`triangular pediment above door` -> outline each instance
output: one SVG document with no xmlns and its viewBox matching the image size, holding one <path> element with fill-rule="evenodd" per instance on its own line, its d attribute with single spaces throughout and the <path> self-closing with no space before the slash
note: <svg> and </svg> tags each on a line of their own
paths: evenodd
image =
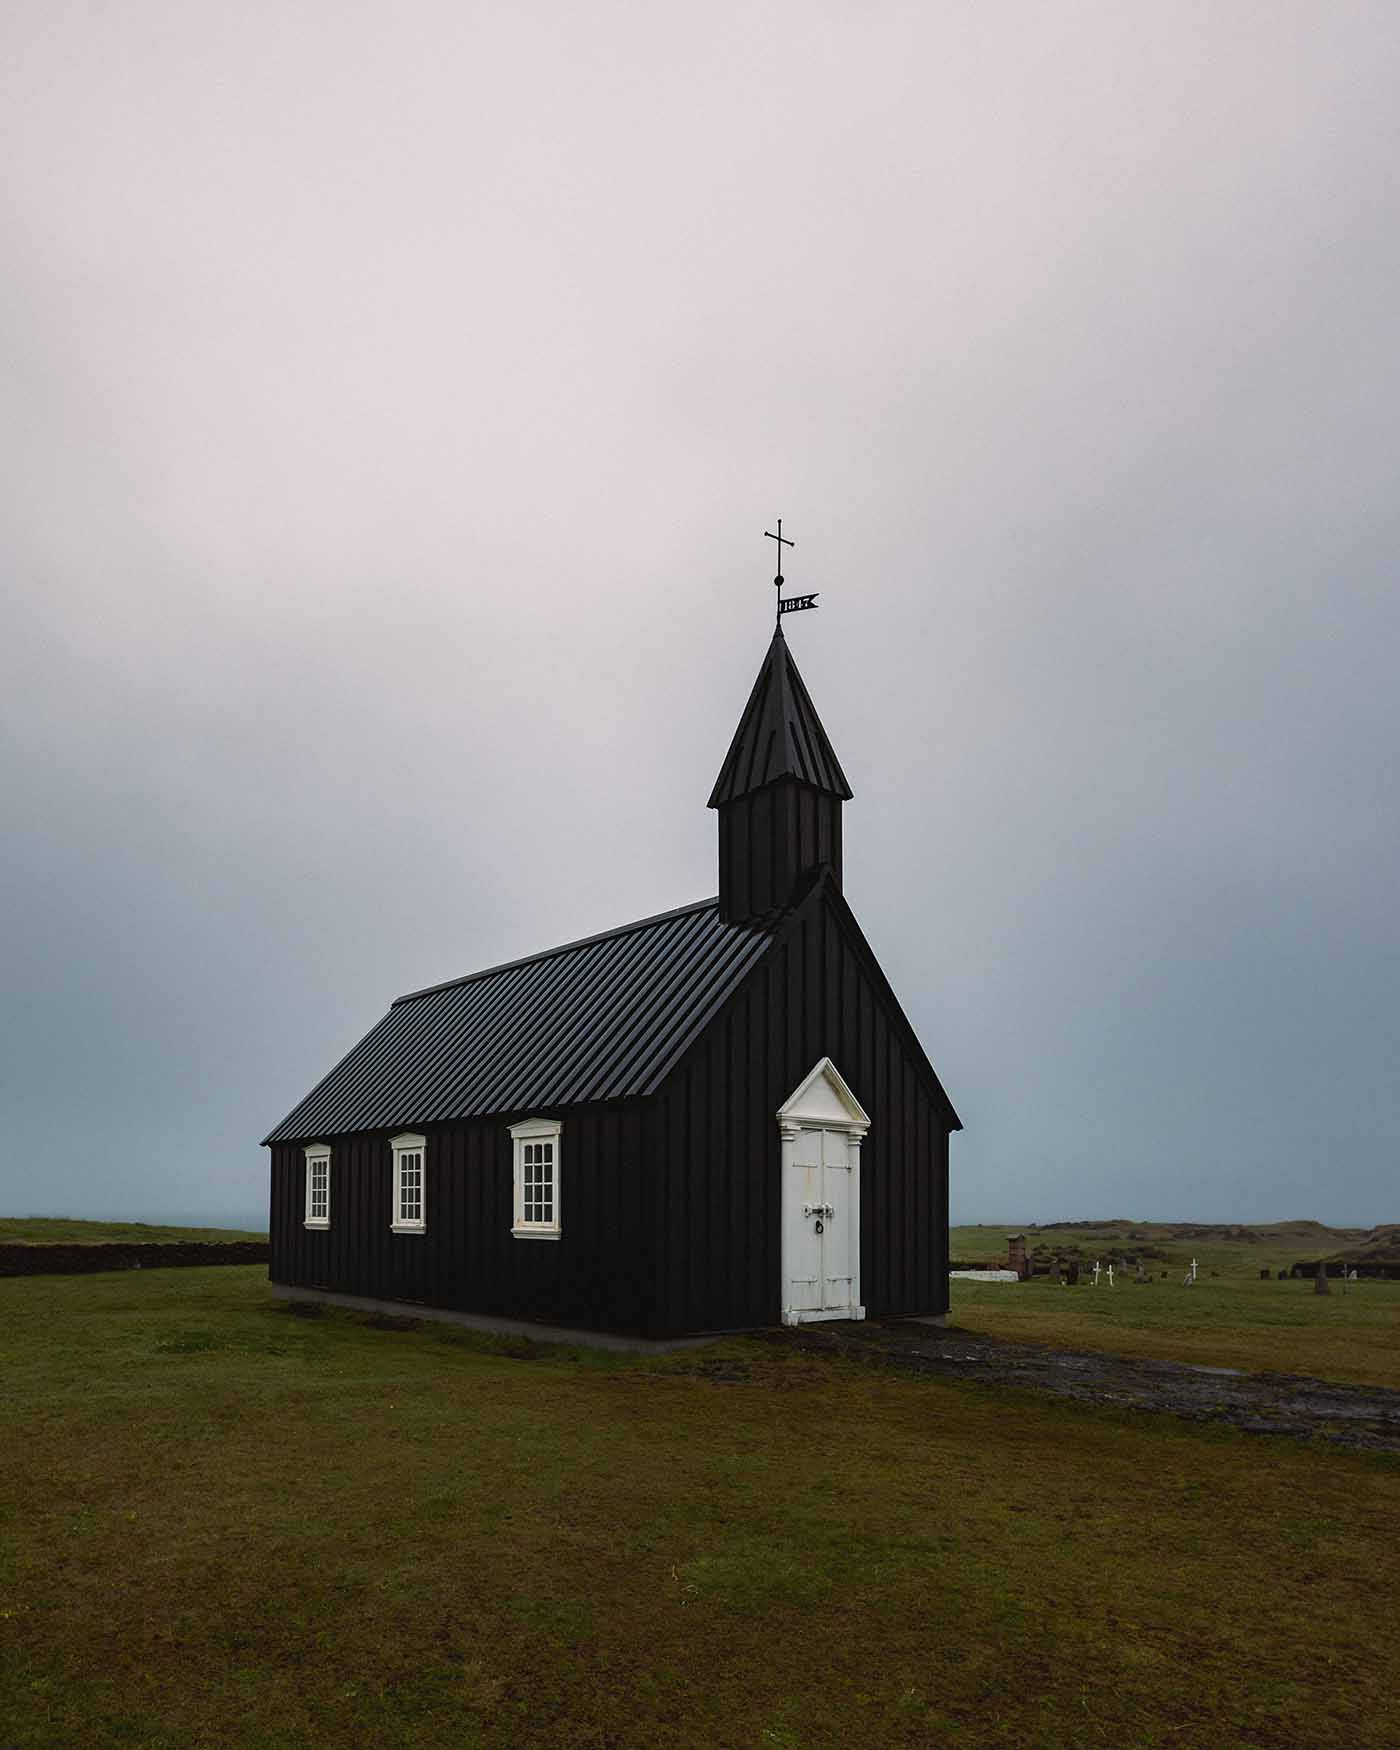
<svg viewBox="0 0 1400 1750">
<path fill-rule="evenodd" d="M 780 1123 L 836 1126 L 865 1132 L 872 1122 L 829 1058 L 822 1058 L 779 1109 L 777 1115 Z"/>
</svg>

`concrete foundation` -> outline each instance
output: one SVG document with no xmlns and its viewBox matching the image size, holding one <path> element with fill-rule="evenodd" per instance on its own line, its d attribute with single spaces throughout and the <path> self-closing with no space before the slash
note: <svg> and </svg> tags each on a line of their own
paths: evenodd
<svg viewBox="0 0 1400 1750">
<path fill-rule="evenodd" d="M 271 1282 L 269 1287 L 274 1297 L 290 1300 L 315 1301 L 363 1312 L 378 1313 L 407 1319 L 449 1323 L 488 1335 L 517 1336 L 544 1343 L 644 1354 L 661 1354 L 694 1347 L 715 1339 L 707 1337 L 654 1339 L 537 1324 L 530 1321 L 495 1317 L 430 1306 Z"/>
</svg>

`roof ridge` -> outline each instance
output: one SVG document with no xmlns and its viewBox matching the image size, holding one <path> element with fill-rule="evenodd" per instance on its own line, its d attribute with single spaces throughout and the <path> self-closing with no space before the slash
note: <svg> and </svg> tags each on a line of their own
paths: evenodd
<svg viewBox="0 0 1400 1750">
<path fill-rule="evenodd" d="M 412 991 L 392 999 L 391 1009 L 420 998 L 573 951 L 600 942 L 625 935 L 661 922 L 718 906 L 718 895 L 665 911 L 464 975 Z"/>
</svg>

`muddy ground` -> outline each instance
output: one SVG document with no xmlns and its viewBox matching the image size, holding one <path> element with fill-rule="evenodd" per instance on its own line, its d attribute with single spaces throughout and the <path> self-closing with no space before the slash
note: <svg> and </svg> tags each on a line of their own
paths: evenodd
<svg viewBox="0 0 1400 1750">
<path fill-rule="evenodd" d="M 1400 1390 L 1341 1385 L 1301 1376 L 1261 1373 L 1026 1345 L 913 1320 L 886 1324 L 871 1322 L 805 1326 L 787 1334 L 795 1343 L 840 1348 L 919 1370 L 974 1380 L 987 1387 L 1031 1390 L 1084 1403 L 1168 1414 L 1227 1425 L 1254 1435 L 1312 1438 L 1355 1450 L 1400 1453 Z"/>
</svg>

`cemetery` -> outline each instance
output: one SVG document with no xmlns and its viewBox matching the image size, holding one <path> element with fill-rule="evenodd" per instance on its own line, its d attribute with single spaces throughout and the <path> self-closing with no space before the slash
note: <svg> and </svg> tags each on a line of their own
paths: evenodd
<svg viewBox="0 0 1400 1750">
<path fill-rule="evenodd" d="M 1030 1270 L 1001 1287 L 953 1277 L 951 1325 L 991 1338 L 1075 1351 L 1101 1352 L 1140 1361 L 1166 1361 L 1400 1389 L 1400 1278 L 1374 1271 L 1394 1227 L 1358 1232 L 1305 1221 L 1233 1229 L 1123 1222 L 952 1229 L 950 1248 L 954 1261 L 1006 1268 L 1012 1235 L 1024 1234 Z M 1318 1295 L 1319 1276 L 1330 1292 Z"/>
</svg>

